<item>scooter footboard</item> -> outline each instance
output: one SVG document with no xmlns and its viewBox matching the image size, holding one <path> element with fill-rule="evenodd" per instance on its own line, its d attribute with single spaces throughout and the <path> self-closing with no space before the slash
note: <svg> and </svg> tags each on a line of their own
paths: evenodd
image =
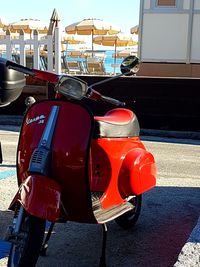
<svg viewBox="0 0 200 267">
<path fill-rule="evenodd" d="M 14 209 L 15 203 L 20 201 L 20 203 L 28 213 L 37 217 L 45 219 L 51 221 L 55 221 L 59 218 L 60 210 L 60 186 L 53 180 L 47 177 L 40 175 L 30 175 L 20 186 L 18 191 L 10 205 L 9 209 Z"/>
<path fill-rule="evenodd" d="M 120 194 L 124 197 L 132 195 L 139 195 L 150 189 L 156 185 L 156 166 L 153 155 L 149 152 L 144 149 L 140 148 L 138 148 L 128 152 L 126 156 L 123 161 L 119 176 L 119 188 Z"/>
</svg>

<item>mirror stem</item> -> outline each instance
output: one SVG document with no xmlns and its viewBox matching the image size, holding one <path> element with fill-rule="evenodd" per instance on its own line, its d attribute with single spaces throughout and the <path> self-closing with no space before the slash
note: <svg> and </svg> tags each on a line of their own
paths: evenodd
<svg viewBox="0 0 200 267">
<path fill-rule="evenodd" d="M 128 74 L 130 74 L 130 72 L 128 72 L 124 73 L 122 75 L 122 73 L 107 79 L 97 82 L 88 87 L 89 89 L 97 85 L 103 84 L 103 83 L 111 81 L 119 77 L 124 76 Z"/>
</svg>

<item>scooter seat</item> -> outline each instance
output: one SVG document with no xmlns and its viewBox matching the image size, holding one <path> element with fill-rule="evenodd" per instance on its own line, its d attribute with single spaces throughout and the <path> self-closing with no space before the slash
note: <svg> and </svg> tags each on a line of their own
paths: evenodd
<svg viewBox="0 0 200 267">
<path fill-rule="evenodd" d="M 95 116 L 95 137 L 99 138 L 100 137 L 126 137 L 139 136 L 140 127 L 136 116 L 131 110 L 121 108 L 117 108 L 108 112 L 103 116 Z"/>
</svg>

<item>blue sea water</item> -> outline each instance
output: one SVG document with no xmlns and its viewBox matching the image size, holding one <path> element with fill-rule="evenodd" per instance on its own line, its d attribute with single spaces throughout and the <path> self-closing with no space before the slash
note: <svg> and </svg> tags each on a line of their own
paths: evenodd
<svg viewBox="0 0 200 267">
<path fill-rule="evenodd" d="M 113 50 L 107 50 L 106 53 L 105 64 L 106 72 L 111 73 L 113 72 L 113 67 L 110 65 L 114 64 L 114 60 L 115 60 L 112 56 L 114 52 Z M 116 64 L 119 65 L 120 65 L 123 60 L 122 58 L 116 58 Z M 118 66 L 116 69 L 116 73 L 119 73 L 120 72 L 120 68 Z"/>
</svg>

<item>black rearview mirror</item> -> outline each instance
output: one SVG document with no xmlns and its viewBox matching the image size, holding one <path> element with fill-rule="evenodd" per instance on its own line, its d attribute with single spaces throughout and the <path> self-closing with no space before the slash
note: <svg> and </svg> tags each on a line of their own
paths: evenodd
<svg viewBox="0 0 200 267">
<path fill-rule="evenodd" d="M 121 71 L 122 74 L 127 75 L 131 75 L 135 73 L 139 70 L 139 59 L 135 56 L 129 56 L 125 58 L 122 62 L 120 67 Z"/>
</svg>

